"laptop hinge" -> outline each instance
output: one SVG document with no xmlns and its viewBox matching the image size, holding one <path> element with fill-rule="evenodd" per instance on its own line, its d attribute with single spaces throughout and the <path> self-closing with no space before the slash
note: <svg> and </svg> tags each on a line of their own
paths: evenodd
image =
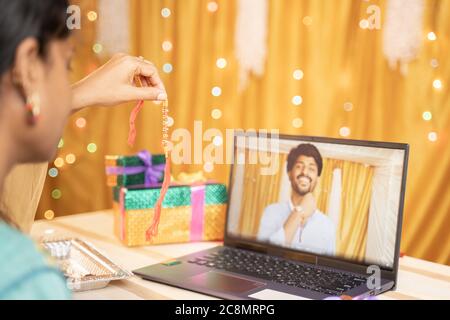
<svg viewBox="0 0 450 320">
<path fill-rule="evenodd" d="M 288 251 L 286 252 L 282 252 L 281 256 L 286 259 L 303 262 L 305 263 L 317 265 L 318 261 L 317 256 L 295 252 L 292 252 Z M 269 254 L 272 254 L 270 251 Z M 275 251 L 273 254 L 276 254 Z M 280 255 L 279 252 L 278 255 Z"/>
</svg>

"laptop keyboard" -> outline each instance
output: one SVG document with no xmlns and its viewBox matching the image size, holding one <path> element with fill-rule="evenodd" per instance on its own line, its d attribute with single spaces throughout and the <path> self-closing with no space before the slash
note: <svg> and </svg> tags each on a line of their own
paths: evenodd
<svg viewBox="0 0 450 320">
<path fill-rule="evenodd" d="M 361 285 L 366 282 L 366 278 L 348 273 L 343 273 L 322 268 L 306 264 L 301 264 L 280 258 L 276 257 L 233 248 L 224 248 L 219 251 L 200 257 L 194 258 L 188 261 L 190 263 L 251 276 L 278 283 L 314 291 L 334 296 L 340 296 L 345 292 Z"/>
</svg>

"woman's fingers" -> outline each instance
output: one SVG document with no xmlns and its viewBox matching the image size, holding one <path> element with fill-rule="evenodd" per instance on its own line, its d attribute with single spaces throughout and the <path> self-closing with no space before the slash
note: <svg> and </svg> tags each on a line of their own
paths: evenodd
<svg viewBox="0 0 450 320">
<path fill-rule="evenodd" d="M 150 87 L 133 87 L 129 92 L 130 96 L 127 98 L 130 100 L 144 100 L 159 101 L 163 101 L 167 100 L 167 95 L 165 91 L 158 88 Z"/>
<path fill-rule="evenodd" d="M 143 60 L 137 59 L 137 64 L 135 74 L 136 76 L 145 77 L 147 80 L 147 82 L 150 86 L 158 88 L 165 91 L 165 87 L 160 77 L 157 69 L 154 65 L 147 61 Z"/>
</svg>

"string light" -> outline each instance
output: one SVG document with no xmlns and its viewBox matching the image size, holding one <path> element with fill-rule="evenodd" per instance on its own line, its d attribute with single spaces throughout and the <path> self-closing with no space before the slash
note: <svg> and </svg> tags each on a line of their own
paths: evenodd
<svg viewBox="0 0 450 320">
<path fill-rule="evenodd" d="M 210 12 L 216 12 L 218 10 L 218 6 L 217 2 L 213 1 L 209 1 L 211 2 L 208 2 L 207 6 L 207 10 Z"/>
<path fill-rule="evenodd" d="M 211 93 L 213 96 L 217 97 L 221 96 L 222 92 L 222 89 L 220 87 L 216 86 L 212 88 Z"/>
<path fill-rule="evenodd" d="M 58 169 L 54 168 L 50 168 L 52 169 L 49 169 L 48 174 L 51 178 L 55 178 L 57 177 L 59 173 Z"/>
<path fill-rule="evenodd" d="M 76 161 L 76 156 L 73 154 L 68 154 L 66 157 L 66 162 L 69 164 L 74 164 Z"/>
<path fill-rule="evenodd" d="M 350 112 L 353 110 L 353 104 L 351 102 L 347 102 L 343 104 L 345 105 L 343 106 L 345 111 Z"/>
<path fill-rule="evenodd" d="M 430 62 L 431 67 L 436 68 L 439 66 L 439 63 L 437 59 L 433 58 Z"/>
<path fill-rule="evenodd" d="M 441 80 L 437 79 L 433 81 L 433 87 L 438 90 L 440 90 L 442 88 L 442 84 Z"/>
<path fill-rule="evenodd" d="M 173 67 L 172 64 L 168 63 L 167 63 L 163 65 L 163 72 L 167 73 L 168 74 L 172 72 L 173 71 Z"/>
<path fill-rule="evenodd" d="M 76 126 L 81 129 L 81 128 L 85 128 L 87 123 L 86 119 L 82 117 L 78 118 L 75 122 Z"/>
<path fill-rule="evenodd" d="M 87 14 L 87 16 L 88 20 L 92 22 L 96 20 L 97 20 L 98 15 L 97 14 L 95 11 L 89 11 Z"/>
<path fill-rule="evenodd" d="M 167 40 L 162 43 L 162 47 L 163 51 L 168 52 L 172 50 L 173 46 L 171 42 Z"/>
<path fill-rule="evenodd" d="M 64 144 L 64 140 L 62 139 L 61 138 L 58 144 L 58 148 L 60 149 L 63 148 Z"/>
<path fill-rule="evenodd" d="M 168 116 L 167 122 L 167 126 L 170 127 L 172 127 L 174 124 L 174 119 L 172 117 Z"/>
<path fill-rule="evenodd" d="M 359 27 L 362 29 L 368 29 L 369 27 L 369 21 L 365 19 L 362 19 L 359 24 Z"/>
<path fill-rule="evenodd" d="M 438 136 L 436 132 L 432 131 L 433 132 L 429 132 L 428 136 L 428 140 L 432 142 L 436 142 L 438 138 Z"/>
<path fill-rule="evenodd" d="M 350 128 L 346 127 L 341 127 L 339 131 L 339 134 L 343 137 L 348 137 L 351 133 L 351 132 Z"/>
<path fill-rule="evenodd" d="M 60 157 L 58 157 L 54 162 L 55 167 L 60 168 L 62 168 L 63 167 L 65 163 L 63 159 Z"/>
<path fill-rule="evenodd" d="M 214 170 L 214 166 L 212 162 L 206 162 L 204 165 L 204 171 L 208 173 L 210 173 Z"/>
<path fill-rule="evenodd" d="M 303 125 L 303 120 L 300 118 L 295 118 L 294 120 L 293 118 L 292 125 L 293 127 L 299 129 L 297 128 L 301 128 Z"/>
<path fill-rule="evenodd" d="M 296 80 L 300 80 L 303 79 L 304 75 L 303 71 L 299 69 L 295 69 L 297 70 L 294 70 L 293 74 L 293 78 Z"/>
<path fill-rule="evenodd" d="M 425 111 L 422 116 L 425 121 L 430 121 L 432 118 L 432 113 L 429 111 Z"/>
<path fill-rule="evenodd" d="M 294 96 L 292 99 L 292 103 L 296 106 L 298 106 L 302 104 L 303 100 L 303 98 L 302 97 L 297 95 L 298 96 Z"/>
<path fill-rule="evenodd" d="M 211 113 L 211 117 L 216 120 L 220 119 L 222 116 L 222 111 L 220 109 L 214 108 L 216 109 L 213 109 Z"/>
<path fill-rule="evenodd" d="M 429 32 L 427 36 L 428 40 L 431 41 L 435 41 L 437 38 L 436 34 L 433 32 Z"/>
<path fill-rule="evenodd" d="M 223 138 L 220 136 L 215 136 L 213 139 L 213 144 L 216 146 L 221 146 L 223 143 Z"/>
<path fill-rule="evenodd" d="M 165 7 L 165 9 L 164 7 L 161 11 L 161 14 L 163 18 L 167 18 L 171 15 L 171 11 L 170 9 Z"/>
<path fill-rule="evenodd" d="M 222 69 L 226 68 L 227 64 L 227 60 L 223 58 L 218 58 L 216 62 L 216 66 L 220 69 Z"/>
<path fill-rule="evenodd" d="M 90 143 L 89 145 L 88 143 L 87 150 L 90 153 L 95 153 L 97 150 L 97 145 L 94 143 Z"/>
<path fill-rule="evenodd" d="M 51 194 L 52 198 L 56 200 L 57 200 L 61 199 L 62 195 L 62 193 L 60 189 L 54 189 Z"/>
<path fill-rule="evenodd" d="M 312 17 L 308 16 L 305 16 L 302 21 L 304 25 L 309 26 L 311 26 L 313 22 L 313 21 Z"/>
<path fill-rule="evenodd" d="M 47 210 L 44 214 L 45 219 L 50 220 L 54 219 L 55 214 L 53 210 Z M 55 231 L 51 232 L 49 231 L 51 230 L 46 230 L 45 234 L 51 234 Z"/>
<path fill-rule="evenodd" d="M 101 44 L 97 43 L 93 45 L 92 49 L 94 53 L 99 54 L 103 51 L 103 46 Z"/>
</svg>

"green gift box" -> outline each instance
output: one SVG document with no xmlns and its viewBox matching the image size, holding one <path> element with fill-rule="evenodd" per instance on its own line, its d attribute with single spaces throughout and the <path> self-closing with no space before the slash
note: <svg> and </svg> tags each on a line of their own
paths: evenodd
<svg viewBox="0 0 450 320">
<path fill-rule="evenodd" d="M 144 150 L 133 156 L 106 156 L 105 161 L 107 180 L 107 185 L 112 187 L 119 186 L 124 186 L 143 185 L 150 186 L 162 182 L 164 169 L 166 160 L 164 154 L 152 155 L 147 151 Z"/>
</svg>

